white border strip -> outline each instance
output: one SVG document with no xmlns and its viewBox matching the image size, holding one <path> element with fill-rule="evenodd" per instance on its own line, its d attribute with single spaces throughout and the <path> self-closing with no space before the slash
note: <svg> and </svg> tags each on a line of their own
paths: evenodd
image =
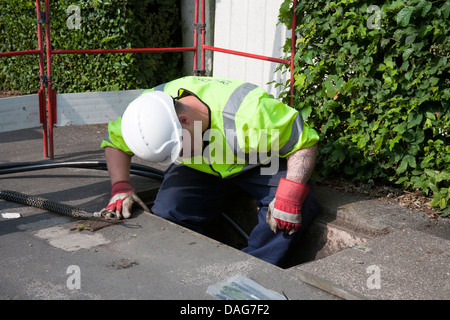
<svg viewBox="0 0 450 320">
<path fill-rule="evenodd" d="M 41 127 L 39 112 L 39 98 L 37 94 L 29 95 L 14 97 L 0 98 L 0 132 L 4 132 L 37 127 Z"/>
</svg>

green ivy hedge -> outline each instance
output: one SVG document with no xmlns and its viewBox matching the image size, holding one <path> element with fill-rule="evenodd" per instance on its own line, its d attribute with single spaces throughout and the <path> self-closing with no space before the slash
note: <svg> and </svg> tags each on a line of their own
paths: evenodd
<svg viewBox="0 0 450 320">
<path fill-rule="evenodd" d="M 51 24 L 51 41 L 53 49 L 96 49 L 162 47 L 182 47 L 179 4 L 179 0 L 56 0 L 50 2 Z M 182 67 L 182 53 L 120 53 L 122 54 L 52 55 L 53 86 L 59 93 L 78 92 L 123 90 L 141 88 L 147 88 L 180 76 Z M 27 0 L 7 0 L 0 7 L 0 52 L 38 49 L 35 2 Z M 25 93 L 35 93 L 39 87 L 39 66 L 37 56 L 0 57 L 0 90 L 15 90 Z"/>
<path fill-rule="evenodd" d="M 366 182 L 370 179 L 383 184 L 394 183 L 401 186 L 406 190 L 419 190 L 434 197 L 430 204 L 441 210 L 443 216 L 450 215 L 450 96 L 448 72 L 450 63 L 449 28 L 450 1 L 409 0 L 399 1 L 369 1 L 351 0 L 335 1 L 317 0 L 299 2 L 297 6 L 297 35 L 295 62 L 295 105 L 312 126 L 319 130 L 321 136 L 320 153 L 317 170 L 319 180 L 338 175 L 354 181 Z M 285 0 L 280 9 L 280 21 L 290 28 L 292 24 L 292 0 Z M 290 39 L 285 44 L 285 51 L 290 53 Z"/>
</svg>

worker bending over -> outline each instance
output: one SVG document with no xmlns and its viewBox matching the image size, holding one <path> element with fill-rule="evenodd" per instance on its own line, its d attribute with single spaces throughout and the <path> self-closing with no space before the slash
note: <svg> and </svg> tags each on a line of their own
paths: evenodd
<svg viewBox="0 0 450 320">
<path fill-rule="evenodd" d="M 108 125 L 108 135 L 101 145 L 104 149 L 112 187 L 109 205 L 97 214 L 108 218 L 129 218 L 131 206 L 138 199 L 130 182 L 131 157 L 135 155 L 148 161 L 171 165 L 166 171 L 151 212 L 156 215 L 201 233 L 203 226 L 221 214 L 226 203 L 230 201 L 230 191 L 240 189 L 256 200 L 258 210 L 258 223 L 249 236 L 248 246 L 242 251 L 281 267 L 289 246 L 310 223 L 319 209 L 309 183 L 316 160 L 318 134 L 306 124 L 296 110 L 274 99 L 262 89 L 251 83 L 224 78 L 190 76 L 171 81 L 144 92 L 128 106 L 123 115 Z"/>
</svg>

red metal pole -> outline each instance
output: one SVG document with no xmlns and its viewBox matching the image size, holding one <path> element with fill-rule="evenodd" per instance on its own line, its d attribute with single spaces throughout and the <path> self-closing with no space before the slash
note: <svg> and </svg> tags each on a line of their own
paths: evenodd
<svg viewBox="0 0 450 320">
<path fill-rule="evenodd" d="M 201 25 L 202 23 L 201 30 L 201 68 L 202 72 L 205 71 L 205 47 L 204 49 L 205 43 L 205 31 L 206 26 L 205 21 L 205 0 L 202 0 L 201 3 Z"/>
<path fill-rule="evenodd" d="M 52 85 L 51 54 L 51 50 L 50 27 L 50 17 L 49 0 L 45 0 L 45 6 L 46 18 L 48 22 L 45 25 L 46 42 L 47 60 L 47 77 L 48 85 L 47 89 L 48 101 L 48 132 L 49 152 L 49 156 L 52 160 L 54 156 L 53 128 L 56 118 L 54 113 L 56 109 L 55 102 L 53 98 L 54 93 L 53 92 Z"/>
<path fill-rule="evenodd" d="M 194 19 L 194 55 L 193 68 L 194 74 L 195 76 L 195 72 L 198 68 L 198 35 L 197 31 L 198 19 L 198 7 L 199 3 L 198 0 L 195 0 Z"/>
<path fill-rule="evenodd" d="M 145 53 L 168 52 L 178 52 L 189 51 L 193 51 L 196 49 L 193 47 L 176 47 L 172 48 L 142 48 L 110 49 L 90 49 L 68 50 L 51 50 L 51 54 L 98 54 L 119 53 Z"/>
<path fill-rule="evenodd" d="M 290 85 L 290 101 L 289 105 L 292 107 L 293 106 L 294 94 L 294 71 L 295 67 L 296 39 L 295 33 L 296 25 L 296 4 L 297 0 L 293 0 L 293 10 L 292 29 L 291 50 L 291 55 L 290 66 L 291 70 Z"/>
<path fill-rule="evenodd" d="M 0 53 L 0 57 L 18 56 L 21 55 L 31 55 L 38 54 L 41 52 L 38 50 L 25 50 L 27 51 L 22 51 L 8 52 L 4 52 Z"/>
<path fill-rule="evenodd" d="M 45 88 L 44 83 L 42 78 L 40 84 L 40 88 L 38 92 L 39 103 L 40 115 L 40 120 L 42 124 L 43 128 L 42 130 L 43 134 L 43 139 L 44 157 L 47 158 L 48 156 L 48 139 L 47 132 L 46 109 L 45 104 L 46 106 L 45 95 Z M 38 42 L 39 50 L 39 62 L 40 76 L 44 74 L 44 56 L 43 45 L 42 32 L 42 28 L 41 24 L 37 21 Z M 37 19 L 38 21 L 40 17 L 41 5 L 40 0 L 36 0 L 36 5 Z"/>
<path fill-rule="evenodd" d="M 238 51 L 221 48 L 217 47 L 207 46 L 205 44 L 204 49 L 214 51 L 231 54 L 247 57 L 262 60 L 280 63 L 287 64 L 292 63 L 288 60 L 276 58 L 260 55 L 254 54 Z"/>
</svg>

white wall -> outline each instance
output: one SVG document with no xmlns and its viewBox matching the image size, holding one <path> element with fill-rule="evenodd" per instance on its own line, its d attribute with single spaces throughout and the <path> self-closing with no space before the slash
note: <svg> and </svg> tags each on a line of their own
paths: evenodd
<svg viewBox="0 0 450 320">
<path fill-rule="evenodd" d="M 277 25 L 279 10 L 283 0 L 215 0 L 215 19 L 214 44 L 208 44 L 218 47 L 278 58 L 284 57 L 281 47 L 285 44 L 285 38 L 290 37 L 290 31 L 283 25 Z M 239 79 L 251 82 L 260 86 L 277 98 L 282 88 L 274 88 L 274 84 L 267 85 L 268 82 L 275 80 L 284 82 L 291 77 L 286 71 L 283 75 L 280 71 L 274 73 L 279 64 L 271 62 L 221 53 L 214 51 L 213 64 L 213 75 Z"/>
</svg>

